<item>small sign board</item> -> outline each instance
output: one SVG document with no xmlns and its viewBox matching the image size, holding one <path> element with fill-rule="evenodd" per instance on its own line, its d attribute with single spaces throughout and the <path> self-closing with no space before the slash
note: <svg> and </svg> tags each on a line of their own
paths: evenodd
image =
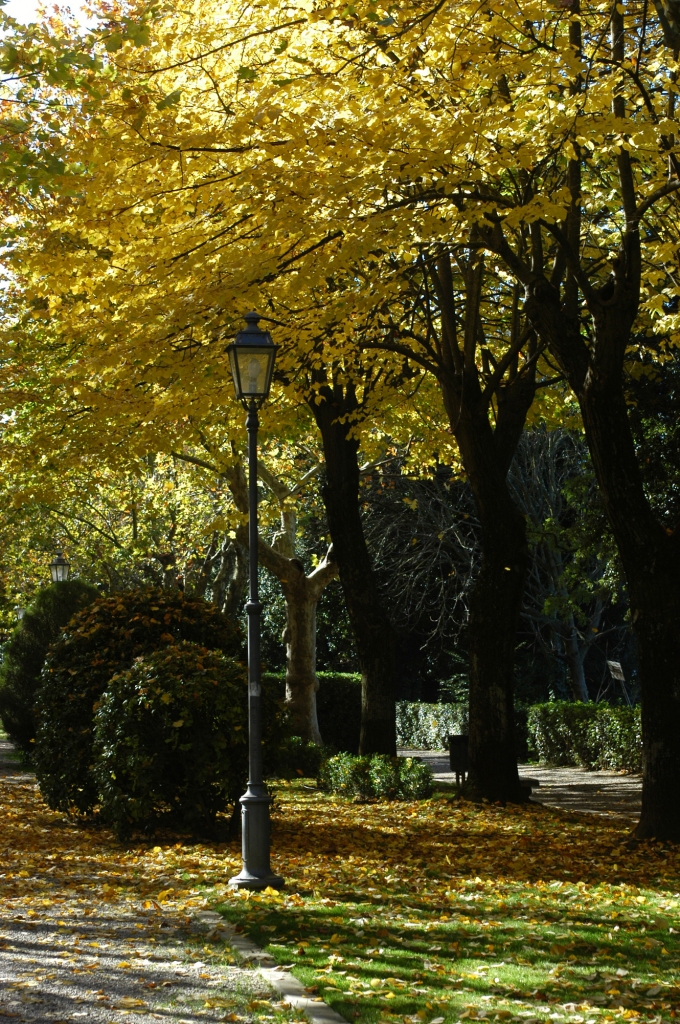
<svg viewBox="0 0 680 1024">
<path fill-rule="evenodd" d="M 612 678 L 617 679 L 615 680 L 625 681 L 625 676 L 620 662 L 616 661 L 608 661 L 607 662 Z"/>
</svg>

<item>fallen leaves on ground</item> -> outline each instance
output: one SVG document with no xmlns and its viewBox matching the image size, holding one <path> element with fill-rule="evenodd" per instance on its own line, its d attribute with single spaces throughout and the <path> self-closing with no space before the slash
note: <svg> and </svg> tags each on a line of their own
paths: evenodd
<svg viewBox="0 0 680 1024">
<path fill-rule="evenodd" d="M 418 803 L 355 804 L 313 792 L 298 783 L 278 786 L 272 841 L 275 869 L 286 878 L 288 893 L 232 894 L 222 908 L 283 964 L 290 964 L 307 986 L 352 1020 L 413 1024 L 483 1019 L 563 1022 L 656 1021 L 675 1016 L 678 1004 L 680 849 L 655 843 L 631 844 L 628 825 L 586 815 L 571 815 L 536 805 L 512 806 L 476 805 L 441 796 Z"/>
<path fill-rule="evenodd" d="M 301 1014 L 270 1001 L 268 985 L 253 971 L 236 969 L 218 914 L 207 914 L 206 887 L 223 882 L 237 865 L 237 856 L 222 849 L 173 840 L 171 844 L 146 843 L 125 850 L 108 830 L 73 821 L 46 808 L 30 773 L 0 775 L 0 814 L 3 826 L 0 836 L 0 1017 L 42 1024 L 64 1024 L 81 1018 L 109 1024 L 146 1020 L 159 1015 L 169 1024 L 186 1018 L 247 1024 L 257 1021 L 292 1024 Z"/>
<path fill-rule="evenodd" d="M 63 942 L 64 969 L 88 973 L 102 956 L 97 943 L 73 942 L 74 917 L 134 908 L 147 916 L 138 926 L 157 941 L 174 934 L 188 963 L 220 964 L 231 960 L 219 923 L 191 941 L 181 935 L 186 923 L 206 908 L 218 906 L 301 978 L 313 997 L 323 997 L 351 1020 L 379 1024 L 444 1024 L 467 1020 L 601 1024 L 623 1020 L 658 1023 L 675 1016 L 678 1003 L 680 853 L 677 848 L 653 843 L 629 845 L 627 825 L 584 815 L 569 815 L 539 806 L 474 805 L 440 797 L 418 803 L 354 804 L 305 789 L 303 783 L 277 785 L 273 827 L 273 863 L 288 883 L 284 893 L 233 893 L 227 881 L 240 865 L 239 845 L 209 844 L 171 836 L 123 849 L 108 830 L 72 821 L 45 808 L 30 776 L 2 781 L 0 852 L 3 912 L 37 923 L 48 917 L 57 924 L 57 942 Z M 206 992 L 203 1012 L 219 1008 L 224 1020 L 275 1019 L 281 1011 L 272 1005 L 225 1013 L 221 1002 Z M 118 961 L 121 974 L 133 974 L 141 960 L 132 942 L 126 959 Z M 11 939 L 0 935 L 0 947 L 11 948 Z"/>
</svg>

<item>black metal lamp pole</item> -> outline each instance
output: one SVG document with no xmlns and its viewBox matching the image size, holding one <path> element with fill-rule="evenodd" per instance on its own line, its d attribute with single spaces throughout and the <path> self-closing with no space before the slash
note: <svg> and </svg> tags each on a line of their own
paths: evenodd
<svg viewBox="0 0 680 1024">
<path fill-rule="evenodd" d="M 246 608 L 248 619 L 248 697 L 249 719 L 249 778 L 246 792 L 240 799 L 242 810 L 242 868 L 239 874 L 231 878 L 229 884 L 235 887 L 252 889 L 281 888 L 285 881 L 270 870 L 270 800 L 262 775 L 262 719 L 260 645 L 260 626 L 261 606 L 258 595 L 257 438 L 259 424 L 258 409 L 269 393 L 276 349 L 269 334 L 258 328 L 259 315 L 252 313 L 245 316 L 248 327 L 237 335 L 236 341 L 228 349 L 237 396 L 247 409 L 246 427 L 248 434 L 249 544 L 249 596 Z"/>
</svg>

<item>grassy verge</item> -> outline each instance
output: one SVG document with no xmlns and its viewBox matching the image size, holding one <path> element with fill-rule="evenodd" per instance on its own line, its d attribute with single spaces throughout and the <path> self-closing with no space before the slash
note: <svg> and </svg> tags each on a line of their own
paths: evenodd
<svg viewBox="0 0 680 1024">
<path fill-rule="evenodd" d="M 658 844 L 628 844 L 628 827 L 586 815 L 569 815 L 534 805 L 523 807 L 477 806 L 439 795 L 420 803 L 356 805 L 305 789 L 302 782 L 279 786 L 273 833 L 274 865 L 288 880 L 283 894 L 236 894 L 226 896 L 219 908 L 346 1018 L 363 1022 L 447 1024 L 468 1019 L 547 1021 L 593 1024 L 621 1019 L 658 1021 L 675 1017 L 680 1001 L 680 921 L 680 850 Z"/>
</svg>

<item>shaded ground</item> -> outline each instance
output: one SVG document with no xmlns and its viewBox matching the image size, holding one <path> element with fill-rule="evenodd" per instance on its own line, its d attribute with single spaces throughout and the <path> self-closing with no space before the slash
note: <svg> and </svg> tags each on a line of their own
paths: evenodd
<svg viewBox="0 0 680 1024">
<path fill-rule="evenodd" d="M 520 776 L 537 780 L 541 784 L 532 792 L 532 801 L 565 810 L 580 811 L 625 818 L 631 821 L 637 821 L 640 813 L 641 776 L 604 771 L 590 771 L 578 767 L 550 768 L 522 764 L 519 768 Z M 441 751 L 417 750 L 402 750 L 401 754 L 420 758 L 430 765 L 438 782 L 455 783 L 455 774 L 450 772 L 448 754 Z"/>
<path fill-rule="evenodd" d="M 173 877 L 167 875 L 162 847 L 123 850 L 104 829 L 87 829 L 49 811 L 40 800 L 33 777 L 12 756 L 8 743 L 0 741 L 0 813 L 4 821 L 0 838 L 0 1019 L 54 1024 L 84 1020 L 109 1024 L 151 1017 L 179 1024 L 197 1021 L 254 1021 L 264 1012 L 271 1021 L 282 1014 L 271 1005 L 270 990 L 257 972 L 235 965 L 229 948 L 220 939 L 220 919 L 209 911 L 196 874 L 194 888 L 182 891 L 191 863 L 182 864 L 182 856 L 193 857 L 192 848 L 173 848 Z M 222 856 L 216 866 L 209 857 L 200 864 L 204 876 L 218 866 L 220 883 L 232 872 L 232 861 Z"/>
</svg>

